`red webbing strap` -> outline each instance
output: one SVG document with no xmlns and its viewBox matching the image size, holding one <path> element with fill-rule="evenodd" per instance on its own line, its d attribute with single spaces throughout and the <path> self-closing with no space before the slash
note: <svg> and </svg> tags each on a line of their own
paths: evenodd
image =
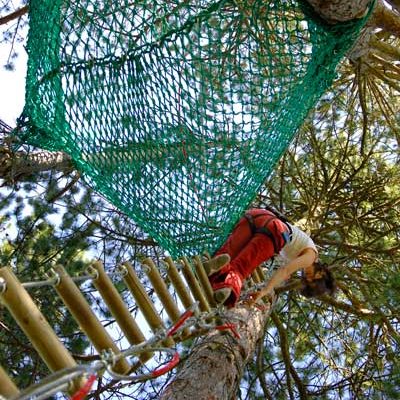
<svg viewBox="0 0 400 400">
<path fill-rule="evenodd" d="M 91 374 L 85 383 L 70 399 L 71 400 L 81 400 L 85 398 L 91 389 L 92 386 L 97 377 L 96 376 L 95 374 Z"/>
<path fill-rule="evenodd" d="M 186 310 L 179 319 L 175 324 L 175 325 L 171 327 L 167 334 L 168 338 L 170 336 L 173 336 L 176 332 L 183 324 L 187 319 L 194 315 L 194 312 L 191 310 Z"/>
<path fill-rule="evenodd" d="M 179 362 L 180 360 L 179 354 L 176 352 L 170 361 L 164 366 L 156 369 L 151 373 L 152 377 L 157 377 L 162 375 L 174 368 Z"/>
<path fill-rule="evenodd" d="M 216 325 L 215 329 L 220 330 L 230 330 L 234 336 L 235 338 L 239 339 L 241 338 L 239 334 L 236 329 L 236 325 L 232 323 L 228 323 L 223 325 L 217 326 Z"/>
</svg>

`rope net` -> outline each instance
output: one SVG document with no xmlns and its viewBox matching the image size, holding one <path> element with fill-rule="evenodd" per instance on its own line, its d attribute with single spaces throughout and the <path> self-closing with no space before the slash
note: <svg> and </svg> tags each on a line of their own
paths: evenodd
<svg viewBox="0 0 400 400">
<path fill-rule="evenodd" d="M 89 184 L 133 219 L 174 257 L 214 250 L 221 244 L 271 172 L 312 106 L 332 82 L 337 64 L 354 41 L 364 21 L 327 27 L 302 1 L 228 0 L 155 1 L 143 0 L 137 2 L 97 0 L 30 0 L 30 30 L 27 48 L 29 54 L 25 109 L 20 121 L 21 140 L 39 147 L 68 153 Z"/>
</svg>

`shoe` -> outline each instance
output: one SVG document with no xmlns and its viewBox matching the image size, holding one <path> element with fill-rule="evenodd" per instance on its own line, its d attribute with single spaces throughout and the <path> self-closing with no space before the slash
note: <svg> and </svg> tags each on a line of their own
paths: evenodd
<svg viewBox="0 0 400 400">
<path fill-rule="evenodd" d="M 232 292 L 232 289 L 228 288 L 222 288 L 215 291 L 214 292 L 214 298 L 217 303 L 222 304 L 229 298 Z"/>
<path fill-rule="evenodd" d="M 204 268 L 208 276 L 209 276 L 217 272 L 230 262 L 230 258 L 229 254 L 224 253 L 217 256 L 203 263 Z"/>
</svg>

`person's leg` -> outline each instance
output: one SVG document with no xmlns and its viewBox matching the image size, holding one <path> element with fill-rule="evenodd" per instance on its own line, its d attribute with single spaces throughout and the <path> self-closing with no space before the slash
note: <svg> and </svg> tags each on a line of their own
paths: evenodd
<svg viewBox="0 0 400 400">
<path fill-rule="evenodd" d="M 232 305 L 236 302 L 240 295 L 244 280 L 253 272 L 255 268 L 263 262 L 274 256 L 274 247 L 270 238 L 263 234 L 255 234 L 236 257 L 228 264 L 215 274 L 210 276 L 210 282 L 214 291 L 226 288 L 230 288 L 233 292 L 231 301 Z"/>
<path fill-rule="evenodd" d="M 235 257 L 248 242 L 251 238 L 252 233 L 248 223 L 244 218 L 241 218 L 224 244 L 219 248 L 211 259 L 203 263 L 206 272 L 209 276 L 218 272 Z"/>
<path fill-rule="evenodd" d="M 267 235 L 260 233 L 256 233 L 235 258 L 230 263 L 231 270 L 238 272 L 245 279 L 263 262 L 271 259 L 274 255 L 274 246 L 272 240 Z"/>
<path fill-rule="evenodd" d="M 239 248 L 234 241 L 236 238 L 233 233 L 221 251 L 231 251 L 235 254 L 230 263 L 209 278 L 214 291 L 217 296 L 219 291 L 224 290 L 221 294 L 221 301 L 216 298 L 220 303 L 226 300 L 225 304 L 229 306 L 233 306 L 239 298 L 243 282 L 254 270 L 259 265 L 263 262 L 273 257 L 275 252 L 274 245 L 270 237 L 263 233 L 252 234 L 247 219 L 244 224 L 238 226 L 239 237 L 246 237 L 246 240 L 239 241 L 241 247 Z M 276 219 L 272 220 L 270 213 L 259 213 L 257 209 L 257 218 L 255 218 L 256 227 L 261 227 L 267 225 L 271 227 L 272 233 L 278 242 L 281 227 L 276 221 Z M 231 289 L 232 293 L 230 293 L 225 289 Z M 232 251 L 232 247 L 237 251 Z"/>
<path fill-rule="evenodd" d="M 232 261 L 236 257 L 250 240 L 252 236 L 251 229 L 248 222 L 245 218 L 241 218 L 234 228 L 232 232 L 228 237 L 224 244 L 216 251 L 215 256 L 222 254 L 229 254 Z"/>
</svg>

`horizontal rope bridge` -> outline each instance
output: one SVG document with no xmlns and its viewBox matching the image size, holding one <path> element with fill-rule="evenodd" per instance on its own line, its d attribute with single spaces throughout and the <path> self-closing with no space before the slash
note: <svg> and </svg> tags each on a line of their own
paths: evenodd
<svg viewBox="0 0 400 400">
<path fill-rule="evenodd" d="M 45 280 L 21 283 L 9 267 L 0 268 L 0 301 L 9 311 L 50 371 L 50 375 L 38 383 L 20 390 L 4 369 L 0 365 L 0 398 L 15 400 L 43 399 L 60 392 L 67 392 L 73 400 L 80 400 L 88 393 L 94 381 L 105 373 L 116 381 L 124 380 L 136 382 L 155 378 L 166 373 L 176 366 L 179 361 L 179 355 L 175 347 L 177 343 L 200 336 L 212 330 L 229 331 L 235 337 L 239 337 L 233 322 L 224 320 L 221 308 L 216 308 L 212 290 L 200 256 L 196 256 L 191 259 L 183 258 L 177 263 L 168 257 L 163 262 L 163 266 L 156 266 L 149 257 L 140 264 L 151 287 L 146 290 L 138 274 L 129 262 L 122 263 L 113 273 L 107 274 L 101 262 L 95 262 L 86 270 L 84 275 L 70 276 L 63 266 L 58 265 L 47 275 Z M 28 290 L 51 285 L 99 355 L 99 359 L 89 364 L 78 364 L 57 335 L 28 292 Z M 128 348 L 121 350 L 99 320 L 80 289 L 79 284 L 90 281 L 101 297 L 129 344 Z M 150 337 L 146 337 L 138 322 L 134 319 L 111 278 L 122 280 L 129 291 L 152 333 Z M 140 366 L 153 358 L 154 354 L 160 352 L 170 356 L 166 364 L 144 374 L 134 373 Z M 262 283 L 266 278 L 260 266 L 254 272 L 248 284 L 252 286 Z M 161 318 L 157 307 L 162 307 L 171 322 L 167 325 Z M 159 300 L 154 300 L 150 297 L 149 292 L 154 292 Z M 179 298 L 183 311 L 178 308 L 176 298 Z M 134 356 L 134 362 L 128 361 Z M 165 275 L 159 272 L 165 270 Z"/>
</svg>

